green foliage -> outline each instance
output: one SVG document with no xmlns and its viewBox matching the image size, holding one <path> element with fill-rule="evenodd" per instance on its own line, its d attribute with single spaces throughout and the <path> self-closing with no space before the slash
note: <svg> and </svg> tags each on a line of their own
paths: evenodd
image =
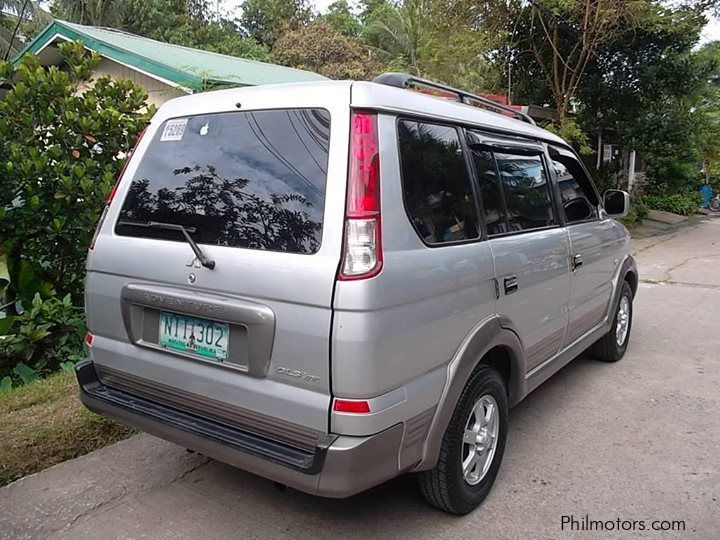
<svg viewBox="0 0 720 540">
<path fill-rule="evenodd" d="M 94 54 L 87 54 L 80 43 L 66 43 L 59 48 L 65 62 L 63 69 L 41 66 L 37 58 L 28 54 L 16 68 L 7 63 L 0 64 L 0 80 L 8 89 L 0 103 L 0 279 L 0 291 L 3 287 L 8 316 L 0 319 L 0 375 L 3 389 L 14 382 L 30 383 L 38 377 L 67 366 L 81 357 L 85 325 L 82 304 L 85 256 L 99 216 L 127 154 L 155 110 L 146 106 L 147 94 L 132 82 L 105 78 L 89 81 L 90 74 L 100 59 Z"/>
<path fill-rule="evenodd" d="M 405 0 L 399 3 L 379 2 L 369 5 L 363 13 L 366 28 L 363 32 L 364 39 L 380 56 L 390 69 L 406 71 L 473 90 L 491 90 L 497 81 L 497 67 L 490 59 L 501 44 L 495 27 L 489 27 L 484 6 L 461 0 L 440 1 L 436 0 Z"/>
<path fill-rule="evenodd" d="M 70 294 L 76 305 L 81 305 L 85 255 L 102 208 L 116 178 L 124 163 L 124 157 L 154 112 L 153 108 L 146 108 L 147 93 L 130 81 L 101 78 L 88 85 L 87 80 L 99 60 L 96 54 L 88 55 L 80 43 L 67 43 L 60 47 L 68 69 L 41 66 L 37 58 L 29 54 L 16 69 L 9 64 L 0 64 L 0 78 L 11 87 L 0 102 L 0 225 L 1 250 L 8 259 L 11 298 L 30 300 L 37 291 L 44 297 Z"/>
<path fill-rule="evenodd" d="M 289 30 L 282 34 L 273 47 L 273 58 L 279 63 L 285 65 L 316 72 L 333 79 L 364 79 L 375 70 L 376 64 L 367 51 L 356 41 L 336 31 L 326 22 L 319 21 L 295 30 Z"/>
<path fill-rule="evenodd" d="M 319 18 L 326 23 L 336 31 L 346 36 L 353 37 L 359 36 L 362 30 L 362 23 L 355 15 L 350 8 L 347 0 L 337 0 L 328 7 L 328 12 Z"/>
<path fill-rule="evenodd" d="M 8 376 L 26 384 L 32 382 L 39 377 L 60 369 L 69 362 L 74 362 L 82 359 L 83 347 L 83 340 L 86 330 L 82 308 L 74 307 L 70 294 L 62 298 L 54 297 L 44 300 L 37 294 L 28 307 L 21 314 L 8 318 L 12 323 L 9 328 L 5 328 L 0 340 L 0 376 Z"/>
<path fill-rule="evenodd" d="M 566 141 L 577 146 L 581 155 L 589 155 L 595 152 L 590 145 L 588 137 L 574 118 L 566 118 L 560 123 L 549 123 L 542 127 L 549 131 L 553 132 Z"/>
<path fill-rule="evenodd" d="M 123 29 L 129 32 L 161 41 L 261 61 L 269 61 L 268 48 L 260 45 L 253 40 L 246 37 L 230 15 L 218 11 L 215 3 L 204 0 L 53 0 L 52 11 L 62 19 L 82 24 Z"/>
<path fill-rule="evenodd" d="M 666 195 L 647 195 L 643 197 L 642 202 L 648 207 L 652 209 L 660 210 L 682 215 L 691 215 L 695 213 L 699 210 L 702 197 L 700 193 L 696 192 L 687 192 L 683 193 L 677 193 Z"/>
<path fill-rule="evenodd" d="M 631 229 L 637 226 L 647 217 L 649 210 L 648 206 L 643 202 L 641 198 L 637 198 L 632 201 L 627 215 L 619 219 L 627 228 Z"/>
<path fill-rule="evenodd" d="M 48 22 L 49 18 L 47 13 L 41 7 L 39 1 L 29 0 L 0 0 L 0 60 L 7 58 L 13 58 L 19 51 L 23 44 L 19 37 L 32 35 Z M 22 13 L 22 20 L 18 21 L 18 15 Z"/>
<path fill-rule="evenodd" d="M 308 24 L 312 18 L 312 13 L 307 0 L 246 0 L 241 4 L 242 14 L 239 20 L 240 25 L 249 36 L 258 44 L 265 47 L 272 48 L 275 42 L 284 31 L 297 29 Z"/>
<path fill-rule="evenodd" d="M 693 50 L 705 21 L 701 11 L 648 0 L 638 3 L 640 16 L 628 18 L 617 30 L 615 38 L 604 45 L 589 65 L 578 90 L 578 98 L 582 105 L 578 120 L 585 130 L 594 132 L 601 130 L 626 147 L 639 151 L 648 167 L 645 189 L 654 194 L 676 193 L 694 188 L 705 148 L 717 148 L 718 141 L 712 134 L 720 134 L 716 125 L 708 122 L 707 89 L 713 68 L 712 61 Z"/>
</svg>

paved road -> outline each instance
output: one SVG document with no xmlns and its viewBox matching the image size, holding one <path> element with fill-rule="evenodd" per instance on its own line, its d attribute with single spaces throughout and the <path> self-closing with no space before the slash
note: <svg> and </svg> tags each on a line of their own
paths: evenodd
<svg viewBox="0 0 720 540">
<path fill-rule="evenodd" d="M 402 478 L 345 501 L 325 500 L 289 490 L 282 493 L 270 482 L 195 455 L 145 434 L 34 475 L 0 490 L 0 538 L 106 539 L 121 538 L 181 539 L 216 538 L 454 538 L 626 538 L 630 533 L 561 532 L 561 515 L 600 520 L 649 520 L 685 520 L 686 533 L 634 532 L 635 537 L 659 538 L 690 537 L 703 539 L 718 538 L 720 522 L 720 219 L 707 220 L 672 235 L 637 241 L 638 259 L 643 279 L 636 302 L 636 316 L 631 344 L 625 359 L 615 366 L 580 358 L 561 371 L 511 412 L 511 427 L 504 464 L 492 494 L 479 510 L 463 518 L 444 515 L 425 506 L 415 491 L 412 478 Z"/>
</svg>

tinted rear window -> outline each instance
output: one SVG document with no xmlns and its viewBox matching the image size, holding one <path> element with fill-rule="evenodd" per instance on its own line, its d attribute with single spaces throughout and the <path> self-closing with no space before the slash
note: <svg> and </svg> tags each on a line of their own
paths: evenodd
<svg viewBox="0 0 720 540">
<path fill-rule="evenodd" d="M 399 122 L 399 134 L 402 181 L 407 213 L 418 235 L 429 244 L 440 244 L 478 238 L 479 232 L 476 208 L 469 175 L 461 150 L 460 140 L 456 128 L 407 120 Z"/>
<path fill-rule="evenodd" d="M 247 248 L 313 254 L 320 246 L 324 208 L 330 129 L 330 114 L 321 108 L 223 113 L 168 120 L 161 126 L 147 150 L 133 179 L 116 224 L 116 233 L 121 235 L 158 238 L 183 241 L 182 233 L 138 226 L 152 221 L 178 224 L 196 230 L 191 235 L 197 243 Z"/>
</svg>

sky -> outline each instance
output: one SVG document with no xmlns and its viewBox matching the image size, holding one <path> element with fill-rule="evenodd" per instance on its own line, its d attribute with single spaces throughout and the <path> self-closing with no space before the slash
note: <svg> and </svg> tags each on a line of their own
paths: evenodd
<svg viewBox="0 0 720 540">
<path fill-rule="evenodd" d="M 701 38 L 701 43 L 705 43 L 711 41 L 720 40 L 720 21 L 716 18 L 712 18 L 708 23 L 704 29 Z"/>
</svg>

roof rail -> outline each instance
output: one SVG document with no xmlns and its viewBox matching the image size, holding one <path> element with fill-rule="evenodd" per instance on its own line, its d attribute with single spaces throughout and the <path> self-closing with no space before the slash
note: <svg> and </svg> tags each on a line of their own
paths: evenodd
<svg viewBox="0 0 720 540">
<path fill-rule="evenodd" d="M 510 113 L 520 120 L 536 126 L 536 123 L 529 115 L 505 105 L 496 102 L 484 97 L 459 89 L 426 79 L 405 73 L 393 72 L 387 72 L 376 77 L 372 82 L 379 84 L 401 88 L 409 88 L 412 84 L 438 90 L 456 95 L 459 102 L 472 105 L 472 101 L 475 101 L 490 109 L 503 113 Z"/>
</svg>

